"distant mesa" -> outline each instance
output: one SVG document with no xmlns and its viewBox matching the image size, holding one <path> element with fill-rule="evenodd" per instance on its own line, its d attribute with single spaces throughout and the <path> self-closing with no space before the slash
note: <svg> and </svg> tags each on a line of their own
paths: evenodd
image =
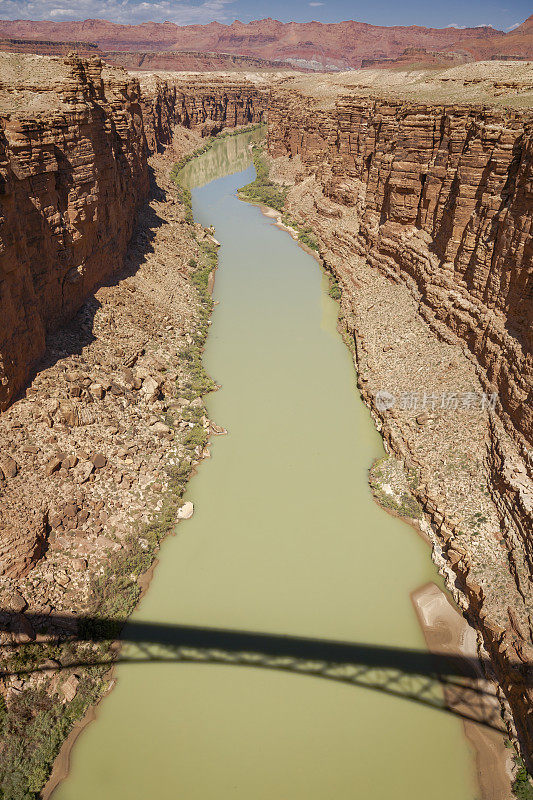
<svg viewBox="0 0 533 800">
<path fill-rule="evenodd" d="M 55 55 L 67 55 L 74 50 L 81 56 L 101 55 L 98 45 L 92 42 L 41 40 L 9 38 L 0 38 L 0 51 L 6 52 L 23 53 L 27 53 L 52 56 Z"/>
<path fill-rule="evenodd" d="M 345 70 L 416 62 L 448 65 L 476 60 L 533 60 L 533 16 L 508 33 L 487 26 L 471 28 L 431 28 L 416 26 L 376 26 L 354 21 L 335 23 L 284 23 L 271 19 L 242 23 L 179 26 L 169 22 L 159 23 L 149 22 L 138 25 L 121 25 L 102 20 L 70 22 L 30 21 L 26 20 L 0 21 L 1 49 L 48 54 L 61 54 L 73 43 L 80 54 L 89 52 L 107 54 L 108 59 L 129 69 L 207 70 L 212 69 L 290 69 Z"/>
</svg>

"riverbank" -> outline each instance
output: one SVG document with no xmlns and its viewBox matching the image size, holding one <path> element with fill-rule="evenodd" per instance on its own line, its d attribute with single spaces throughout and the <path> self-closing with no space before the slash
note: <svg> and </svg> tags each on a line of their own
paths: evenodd
<svg viewBox="0 0 533 800">
<path fill-rule="evenodd" d="M 452 605 L 444 592 L 434 584 L 427 584 L 414 591 L 411 596 L 428 648 L 431 652 L 453 656 L 460 654 L 469 659 L 476 659 L 478 652 L 475 632 Z M 511 754 L 515 752 L 506 747 L 501 734 L 466 717 L 463 721 L 465 735 L 475 752 L 476 776 L 482 800 L 513 800 L 512 785 L 514 766 Z M 459 714 L 471 715 L 473 708 L 485 705 L 497 715 L 499 708 L 495 685 L 486 680 L 480 671 L 479 678 L 464 681 L 459 692 L 455 687 L 442 687 L 447 704 Z"/>
<path fill-rule="evenodd" d="M 110 673 L 97 662 L 112 658 L 112 640 L 141 595 L 143 583 L 163 537 L 174 527 L 181 496 L 196 465 L 208 454 L 207 443 L 213 428 L 206 415 L 201 395 L 215 387 L 200 365 L 211 305 L 207 288 L 217 250 L 208 231 L 186 219 L 187 211 L 171 179 L 172 160 L 159 155 L 151 158 L 152 179 L 151 198 L 141 210 L 123 273 L 91 296 L 72 323 L 50 337 L 46 358 L 24 395 L 0 420 L 0 440 L 7 439 L 25 482 L 12 481 L 3 492 L 3 505 L 47 506 L 47 558 L 38 561 L 26 578 L 0 577 L 1 607 L 16 609 L 18 622 L 14 630 L 2 634 L 2 645 L 17 645 L 4 667 L 14 674 L 3 679 L 6 702 L 3 712 L 3 728 L 10 731 L 0 757 L 3 788 L 12 799 L 27 791 L 38 792 L 47 780 L 53 761 L 60 756 L 45 796 L 66 773 L 71 746 L 91 716 L 95 702 L 109 691 Z M 77 621 L 81 615 L 107 621 L 109 644 L 76 644 Z M 28 703 L 46 716 L 46 724 L 37 730 L 30 719 L 22 723 Z M 57 615 L 71 618 L 69 629 L 55 632 L 49 620 Z M 43 629 L 54 643 L 44 647 L 32 644 Z M 20 747 L 25 754 L 23 768 L 11 762 Z M 78 661 L 94 661 L 94 668 L 68 667 Z M 197 148 L 197 138 L 189 137 L 184 147 Z M 31 674 L 44 663 L 48 670 Z M 24 612 L 33 615 L 29 625 Z"/>
<path fill-rule="evenodd" d="M 49 800 L 58 786 L 68 777 L 70 771 L 72 751 L 78 739 L 88 725 L 97 720 L 98 716 L 98 709 L 101 703 L 113 689 L 115 685 L 114 675 L 116 667 L 113 663 L 106 676 L 107 685 L 105 691 L 99 697 L 97 701 L 89 706 L 82 718 L 77 721 L 64 741 L 53 763 L 50 775 L 41 793 L 41 800 Z M 140 590 L 139 603 L 148 590 L 159 560 L 155 558 L 149 568 L 139 576 L 138 584 Z M 121 648 L 120 640 L 116 640 L 112 646 L 113 655 L 118 658 Z"/>
</svg>

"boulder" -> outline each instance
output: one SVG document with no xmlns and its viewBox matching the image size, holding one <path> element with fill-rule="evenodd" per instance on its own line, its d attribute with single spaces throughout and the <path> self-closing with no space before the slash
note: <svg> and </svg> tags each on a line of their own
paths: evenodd
<svg viewBox="0 0 533 800">
<path fill-rule="evenodd" d="M 95 469 L 101 469 L 105 467 L 107 463 L 107 459 L 102 453 L 98 453 L 91 456 L 91 461 Z"/>
<path fill-rule="evenodd" d="M 46 466 L 45 471 L 46 476 L 50 476 L 61 468 L 62 459 L 54 455 L 48 462 Z"/>
<path fill-rule="evenodd" d="M 177 513 L 177 520 L 184 520 L 189 519 L 193 516 L 194 510 L 194 506 L 192 502 L 186 501 L 180 508 Z"/>
<path fill-rule="evenodd" d="M 94 469 L 94 464 L 90 461 L 85 461 L 78 464 L 74 471 L 74 477 L 76 481 L 80 485 L 87 482 Z"/>
<path fill-rule="evenodd" d="M 105 396 L 105 390 L 101 383 L 94 383 L 89 386 L 89 390 L 91 394 L 94 398 L 98 400 L 102 400 Z"/>
<path fill-rule="evenodd" d="M 21 594 L 16 591 L 12 591 L 2 597 L 1 603 L 4 608 L 15 613 L 19 614 L 27 608 L 27 603 Z"/>
<path fill-rule="evenodd" d="M 142 387 L 142 391 L 146 398 L 149 403 L 153 402 L 159 398 L 160 394 L 160 383 L 152 377 L 147 377 L 143 382 Z"/>
<path fill-rule="evenodd" d="M 171 428 L 162 422 L 159 421 L 150 426 L 149 430 L 153 433 L 157 435 L 163 435 L 161 436 L 167 435 L 171 433 Z"/>
<path fill-rule="evenodd" d="M 18 469 L 18 465 L 16 461 L 12 457 L 7 454 L 0 454 L 0 468 L 6 478 L 13 478 L 17 475 Z"/>
<path fill-rule="evenodd" d="M 61 686 L 61 691 L 63 695 L 65 702 L 71 702 L 76 695 L 79 683 L 79 678 L 76 674 L 72 674 Z"/>
</svg>

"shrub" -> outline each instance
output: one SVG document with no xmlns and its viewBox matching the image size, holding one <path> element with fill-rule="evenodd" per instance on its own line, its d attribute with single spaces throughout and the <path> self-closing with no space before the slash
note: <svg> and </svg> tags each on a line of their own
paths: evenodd
<svg viewBox="0 0 533 800">
<path fill-rule="evenodd" d="M 329 296 L 333 299 L 337 301 L 341 299 L 342 293 L 341 289 L 338 283 L 334 279 L 330 279 L 330 286 L 328 292 Z"/>
<path fill-rule="evenodd" d="M 515 764 L 518 768 L 512 786 L 513 793 L 518 800 L 533 800 L 533 785 L 531 781 L 531 777 L 526 770 L 523 760 L 519 756 L 515 756 L 514 760 Z"/>
<path fill-rule="evenodd" d="M 262 145 L 257 145 L 253 147 L 253 159 L 256 172 L 256 178 L 250 183 L 238 190 L 238 194 L 241 199 L 267 205 L 282 213 L 285 203 L 288 189 L 272 182 L 269 178 L 269 167 L 264 154 L 264 149 Z"/>
</svg>

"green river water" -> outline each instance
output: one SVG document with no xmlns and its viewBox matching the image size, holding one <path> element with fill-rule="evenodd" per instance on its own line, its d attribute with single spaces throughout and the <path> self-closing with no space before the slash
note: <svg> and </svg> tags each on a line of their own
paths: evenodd
<svg viewBox="0 0 533 800">
<path fill-rule="evenodd" d="M 225 139 L 185 168 L 184 175 L 192 188 L 195 220 L 214 227 L 221 245 L 214 294 L 216 305 L 204 360 L 209 372 L 223 388 L 207 398 L 209 417 L 230 431 L 212 442 L 212 458 L 202 464 L 186 492 L 196 511 L 162 547 L 154 579 L 133 620 L 234 629 L 422 649 L 425 645 L 409 595 L 414 588 L 437 577 L 427 545 L 406 525 L 388 515 L 374 503 L 367 482 L 368 466 L 383 453 L 381 440 L 357 391 L 351 357 L 336 329 L 337 304 L 327 296 L 327 284 L 316 261 L 255 207 L 237 200 L 236 189 L 253 179 L 247 135 Z M 289 671 L 209 663 L 144 663 L 118 666 L 117 684 L 73 749 L 71 774 L 53 795 L 56 800 L 426 800 L 473 800 L 472 760 L 458 718 L 389 694 Z"/>
</svg>

